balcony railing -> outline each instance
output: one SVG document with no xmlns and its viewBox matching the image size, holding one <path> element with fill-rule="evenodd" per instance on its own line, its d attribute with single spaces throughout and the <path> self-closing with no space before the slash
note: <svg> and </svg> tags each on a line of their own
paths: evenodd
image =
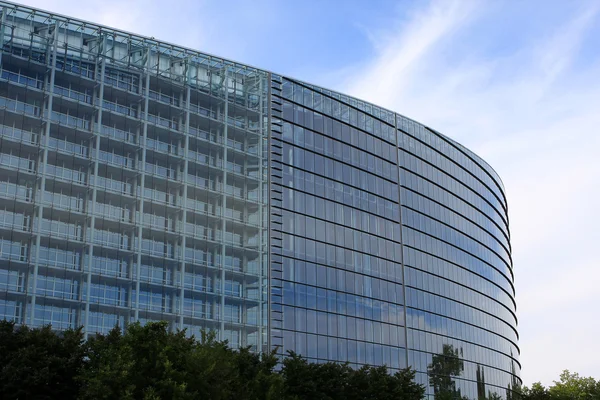
<svg viewBox="0 0 600 400">
<path fill-rule="evenodd" d="M 36 164 L 34 160 L 22 158 L 11 154 L 0 153 L 0 165 L 10 167 L 19 170 L 24 170 L 30 173 L 35 173 L 35 166 Z"/>
<path fill-rule="evenodd" d="M 59 124 L 64 125 L 78 129 L 89 131 L 91 125 L 89 120 L 62 113 L 53 111 L 50 117 L 51 121 Z"/>
<path fill-rule="evenodd" d="M 80 184 L 86 185 L 87 174 L 82 171 L 73 170 L 65 167 L 48 164 L 46 167 L 46 174 L 55 178 Z"/>
<path fill-rule="evenodd" d="M 177 121 L 172 120 L 155 115 L 151 114 L 146 114 L 146 118 L 148 122 L 170 129 L 174 130 L 178 130 L 179 129 L 179 125 Z"/>
<path fill-rule="evenodd" d="M 172 193 L 168 193 L 148 188 L 144 188 L 143 192 L 145 200 L 153 202 L 158 202 L 169 205 L 175 206 L 179 205 L 178 196 Z M 138 186 L 137 196 L 141 195 L 142 190 Z"/>
<path fill-rule="evenodd" d="M 59 221 L 54 221 L 42 220 L 39 230 L 42 234 L 57 238 L 63 238 L 71 240 L 79 241 L 83 241 L 82 227 L 71 224 L 63 223 Z"/>
<path fill-rule="evenodd" d="M 36 133 L 6 126 L 4 125 L 0 125 L 0 135 L 5 138 L 15 141 L 36 145 L 38 142 L 39 135 Z"/>
<path fill-rule="evenodd" d="M 89 154 L 89 150 L 88 146 L 83 145 L 70 142 L 50 137 L 48 140 L 48 147 L 52 149 L 60 151 L 74 155 L 85 157 L 87 158 Z"/>
<path fill-rule="evenodd" d="M 77 271 L 82 269 L 79 264 L 73 261 L 64 261 L 56 259 L 47 259 L 41 256 L 38 260 L 39 265 L 53 268 L 62 269 L 73 270 Z"/>
<path fill-rule="evenodd" d="M 91 94 L 78 91 L 68 88 L 56 85 L 54 87 L 54 93 L 57 95 L 79 101 L 88 104 L 92 105 L 92 98 Z"/>
<path fill-rule="evenodd" d="M 172 105 L 178 107 L 180 102 L 179 103 L 179 99 L 174 97 L 170 96 L 154 91 L 150 90 L 149 94 L 149 98 L 157 101 L 161 103 Z"/>
<path fill-rule="evenodd" d="M 99 159 L 98 157 L 99 162 L 110 164 L 118 167 L 125 168 L 131 170 L 135 169 L 134 159 L 133 158 L 103 151 L 98 151 Z"/>
<path fill-rule="evenodd" d="M 146 141 L 146 147 L 155 151 L 160 152 L 177 155 L 179 153 L 177 145 L 172 144 L 153 139 L 147 138 Z"/>
<path fill-rule="evenodd" d="M 121 130 L 114 127 L 110 127 L 103 124 L 100 129 L 100 133 L 105 136 L 113 138 L 122 141 L 130 143 L 136 143 L 136 135 L 132 132 Z"/>
<path fill-rule="evenodd" d="M 222 115 L 223 114 L 219 114 L 214 110 L 209 109 L 195 104 L 189 104 L 187 108 L 191 111 L 190 112 L 217 120 L 223 120 Z"/>
<path fill-rule="evenodd" d="M 0 97 L 0 107 L 12 112 L 21 113 L 32 116 L 36 117 L 40 117 L 41 113 L 40 107 L 36 105 L 4 97 Z"/>
<path fill-rule="evenodd" d="M 103 100 L 102 105 L 103 108 L 114 112 L 135 118 L 137 118 L 138 114 L 137 109 L 133 107 L 130 107 L 125 105 L 119 104 L 105 100 Z"/>
<path fill-rule="evenodd" d="M 4 70 L 0 70 L 0 78 L 5 79 L 9 81 L 27 86 L 34 87 L 38 89 L 42 89 L 44 85 L 44 80 L 25 75 L 20 74 L 12 71 Z"/>
<path fill-rule="evenodd" d="M 49 192 L 44 192 L 42 202 L 47 205 L 51 206 L 55 208 L 63 209 L 71 211 L 84 212 L 84 203 L 83 199 L 62 194 Z"/>
<path fill-rule="evenodd" d="M 27 202 L 31 202 L 33 197 L 33 189 L 29 187 L 24 186 L 9 182 L 0 181 L 0 197 L 7 198 L 13 198 L 21 200 Z"/>
<path fill-rule="evenodd" d="M 118 193 L 125 194 L 132 194 L 132 184 L 128 182 L 125 182 L 113 179 L 100 176 L 94 176 L 94 185 L 97 187 L 103 188 L 106 190 Z"/>
<path fill-rule="evenodd" d="M 144 167 L 144 171 L 148 174 L 167 179 L 172 179 L 179 180 L 178 174 L 176 169 L 170 168 L 155 164 L 150 163 L 146 163 Z"/>
</svg>

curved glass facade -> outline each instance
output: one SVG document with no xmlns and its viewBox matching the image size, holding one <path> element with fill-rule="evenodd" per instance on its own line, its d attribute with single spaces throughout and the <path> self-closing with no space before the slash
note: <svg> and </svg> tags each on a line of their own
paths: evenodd
<svg viewBox="0 0 600 400">
<path fill-rule="evenodd" d="M 485 398 L 492 393 L 511 398 L 512 388 L 520 384 L 519 351 L 506 201 L 500 179 L 484 161 L 465 148 L 442 135 L 404 117 L 356 99 L 287 78 L 272 75 L 271 180 L 271 212 L 272 286 L 271 321 L 272 343 L 282 355 L 291 350 L 316 361 L 347 361 L 357 367 L 366 364 L 387 364 L 392 370 L 410 366 L 418 370 L 417 379 L 426 386 L 431 398 Z"/>
<path fill-rule="evenodd" d="M 0 317 L 35 326 L 51 323 L 56 330 L 83 325 L 87 336 L 135 321 L 167 320 L 173 330 L 186 328 L 190 335 L 209 328 L 234 345 L 251 346 L 258 351 L 274 348 L 283 356 L 292 350 L 316 362 L 334 361 L 388 366 L 392 371 L 411 366 L 430 397 L 483 399 L 493 393 L 508 399 L 521 380 L 507 205 L 502 184 L 496 173 L 475 154 L 443 135 L 398 114 L 354 98 L 251 67 L 156 40 L 0 1 Z"/>
</svg>

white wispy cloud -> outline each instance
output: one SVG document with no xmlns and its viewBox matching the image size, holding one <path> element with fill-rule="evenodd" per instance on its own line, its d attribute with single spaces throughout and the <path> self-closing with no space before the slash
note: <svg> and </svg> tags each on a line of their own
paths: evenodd
<svg viewBox="0 0 600 400">
<path fill-rule="evenodd" d="M 87 0 L 78 2 L 75 8 L 72 0 L 21 0 L 25 5 L 85 20 L 125 31 L 156 38 L 160 40 L 200 50 L 223 57 L 244 58 L 244 54 L 250 47 L 247 42 L 239 40 L 239 32 L 228 27 L 239 25 L 239 21 L 244 18 L 256 18 L 257 6 L 245 5 L 243 14 L 233 13 L 228 18 L 230 25 L 224 25 L 222 16 L 218 13 L 227 13 L 228 9 L 220 3 L 206 0 L 184 0 L 173 2 L 166 2 L 162 0 Z"/>
<path fill-rule="evenodd" d="M 589 355 L 600 354 L 600 320 L 598 315 L 600 271 L 597 250 L 599 239 L 600 212 L 597 203 L 600 193 L 600 164 L 597 152 L 600 145 L 600 80 L 600 65 L 578 59 L 590 30 L 598 21 L 598 3 L 583 3 L 581 9 L 556 26 L 539 26 L 533 37 L 516 44 L 511 52 L 497 55 L 478 48 L 484 41 L 468 41 L 486 34 L 475 22 L 485 15 L 483 3 L 437 1 L 431 3 L 408 22 L 404 21 L 381 37 L 384 44 L 376 49 L 377 56 L 358 73 L 348 75 L 343 89 L 359 97 L 395 110 L 449 135 L 476 151 L 498 171 L 505 183 L 509 204 L 521 339 L 521 359 L 525 384 L 540 380 L 548 385 L 565 367 L 587 375 L 600 376 L 600 362 Z M 509 28 L 511 21 L 495 21 Z"/>
<path fill-rule="evenodd" d="M 418 63 L 444 36 L 449 34 L 464 21 L 468 20 L 476 2 L 445 1 L 438 3 L 433 3 L 426 11 L 416 10 L 407 24 L 397 27 L 393 32 L 379 31 L 379 39 L 375 38 L 376 33 L 369 31 L 369 38 L 376 48 L 378 55 L 375 62 L 367 66 L 366 70 L 361 68 L 361 79 L 352 78 L 349 84 L 349 90 L 366 98 L 375 98 L 378 104 L 393 104 L 397 98 L 397 94 L 405 89 L 410 81 L 410 77 Z"/>
</svg>

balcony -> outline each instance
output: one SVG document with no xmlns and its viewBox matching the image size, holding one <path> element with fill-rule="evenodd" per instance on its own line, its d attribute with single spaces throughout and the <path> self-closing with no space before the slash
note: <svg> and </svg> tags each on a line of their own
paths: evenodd
<svg viewBox="0 0 600 400">
<path fill-rule="evenodd" d="M 0 97 L 0 108 L 19 114 L 23 114 L 39 118 L 41 115 L 41 109 L 39 106 L 32 104 L 4 97 Z"/>
<path fill-rule="evenodd" d="M 136 144 L 136 134 L 132 132 L 119 129 L 115 127 L 110 127 L 105 125 L 101 125 L 100 131 L 99 133 L 103 136 L 114 139 L 118 141 L 125 142 L 133 144 Z"/>
<path fill-rule="evenodd" d="M 29 131 L 25 131 L 20 129 L 14 128 L 8 126 L 0 125 L 0 135 L 3 139 L 7 139 L 14 142 L 26 144 L 36 146 L 39 140 L 39 134 Z"/>
<path fill-rule="evenodd" d="M 178 107 L 180 103 L 178 98 L 177 98 L 170 96 L 151 90 L 150 91 L 148 97 L 151 99 L 161 103 Z"/>
<path fill-rule="evenodd" d="M 133 158 L 112 153 L 100 150 L 98 153 L 98 161 L 105 164 L 112 165 L 119 168 L 122 168 L 133 171 L 136 170 Z"/>
<path fill-rule="evenodd" d="M 103 108 L 116 113 L 124 115 L 129 117 L 136 118 L 138 117 L 138 113 L 137 108 L 132 107 L 104 100 L 103 99 L 102 106 Z"/>
<path fill-rule="evenodd" d="M 61 140 L 51 137 L 48 140 L 48 148 L 65 154 L 76 156 L 84 158 L 89 158 L 89 147 L 79 144 L 71 142 L 65 140 Z"/>
<path fill-rule="evenodd" d="M 87 186 L 87 174 L 82 171 L 73 170 L 65 167 L 48 164 L 46 167 L 46 175 L 55 179 Z"/>
<path fill-rule="evenodd" d="M 53 111 L 50 115 L 50 120 L 55 123 L 66 126 L 76 129 L 86 131 L 90 131 L 90 127 L 91 125 L 89 120 L 62 113 Z"/>
<path fill-rule="evenodd" d="M 90 93 L 86 93 L 78 91 L 68 88 L 56 85 L 54 87 L 54 94 L 58 96 L 74 100 L 85 104 L 92 105 L 92 96 Z"/>
<path fill-rule="evenodd" d="M 155 152 L 162 153 L 173 155 L 178 155 L 179 151 L 178 150 L 178 146 L 174 144 L 165 142 L 158 140 L 147 138 L 146 141 L 146 148 Z"/>
<path fill-rule="evenodd" d="M 19 185 L 15 183 L 3 181 L 0 181 L 0 198 L 3 198 L 13 200 L 13 199 L 18 200 L 29 203 L 33 201 L 33 189 L 30 187 Z"/>
<path fill-rule="evenodd" d="M 156 126 L 166 128 L 170 130 L 178 131 L 179 129 L 179 124 L 177 121 L 168 119 L 166 118 L 151 114 L 146 114 L 146 120 L 150 123 L 156 125 Z"/>
<path fill-rule="evenodd" d="M 12 170 L 29 172 L 31 174 L 35 174 L 36 170 L 35 165 L 35 160 L 22 158 L 12 154 L 0 153 L 0 166 L 7 167 Z"/>
</svg>

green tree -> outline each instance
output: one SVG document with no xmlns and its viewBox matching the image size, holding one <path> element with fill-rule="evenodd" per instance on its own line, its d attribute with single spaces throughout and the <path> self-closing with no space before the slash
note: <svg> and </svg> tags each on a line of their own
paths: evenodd
<svg viewBox="0 0 600 400">
<path fill-rule="evenodd" d="M 234 356 L 235 352 L 229 347 L 226 341 L 217 341 L 214 331 L 209 333 L 203 333 L 200 339 L 187 354 L 186 367 L 185 372 L 188 391 L 199 398 L 207 398 L 216 400 L 220 400 L 234 398 L 239 380 L 238 373 L 239 369 L 235 364 Z"/>
<path fill-rule="evenodd" d="M 364 367 L 363 369 L 370 384 L 367 390 L 360 399 L 395 400 L 395 399 L 416 400 L 422 399 L 425 393 L 425 387 L 414 382 L 415 375 L 415 371 L 409 368 L 401 370 L 392 375 L 388 373 L 387 367 L 383 366 L 377 367 Z M 359 370 L 359 374 L 363 371 Z"/>
<path fill-rule="evenodd" d="M 421 400 L 426 389 L 414 381 L 415 371 L 407 368 L 391 375 L 385 366 L 376 367 L 366 366 L 356 370 L 347 364 L 331 363 L 310 363 L 300 356 L 292 353 L 280 363 L 274 352 L 263 354 L 253 353 L 249 347 L 236 350 L 231 349 L 225 341 L 217 341 L 214 333 L 203 333 L 200 338 L 187 338 L 184 331 L 170 332 L 166 322 L 152 322 L 143 326 L 137 323 L 128 326 L 126 332 L 115 326 L 107 335 L 98 335 L 84 342 L 81 330 L 71 330 L 58 334 L 49 326 L 39 329 L 20 328 L 7 321 L 0 323 L 0 399 L 81 399 L 176 400 L 200 399 L 223 400 Z"/>
<path fill-rule="evenodd" d="M 516 367 L 514 360 L 511 363 L 511 382 L 507 385 L 506 392 L 506 400 L 521 400 L 521 395 L 522 389 L 520 380 L 517 378 Z M 511 358 L 513 355 L 511 350 L 511 352 Z"/>
<path fill-rule="evenodd" d="M 561 373 L 559 381 L 555 381 L 553 385 L 549 387 L 548 392 L 552 400 L 596 400 L 600 399 L 600 383 L 590 377 L 582 377 L 577 373 L 572 373 L 567 370 L 565 370 Z"/>
<path fill-rule="evenodd" d="M 203 333 L 199 340 L 185 337 L 185 331 L 169 332 L 167 322 L 152 322 L 142 326 L 138 323 L 129 325 L 124 335 L 118 327 L 107 334 L 89 340 L 89 361 L 80 378 L 82 383 L 81 399 L 190 399 L 205 398 L 217 400 L 233 399 L 238 400 L 280 399 L 282 391 L 282 377 L 273 372 L 278 360 L 273 354 L 258 355 L 245 348 L 235 351 L 228 347 L 227 342 L 216 341 L 214 333 Z"/>
<path fill-rule="evenodd" d="M 536 381 L 529 389 L 526 385 L 522 388 L 521 395 L 522 400 L 550 400 L 550 396 L 546 388 L 540 383 Z"/>
<path fill-rule="evenodd" d="M 312 363 L 291 351 L 288 357 L 283 360 L 283 367 L 281 373 L 284 379 L 285 399 L 294 400 L 361 400 L 365 399 L 376 400 L 419 400 L 423 398 L 425 391 L 425 387 L 414 382 L 415 371 L 407 368 L 390 375 L 386 366 L 364 366 L 357 370 L 353 369 L 347 364 L 341 364 L 329 362 L 320 364 Z"/>
<path fill-rule="evenodd" d="M 31 329 L 25 326 L 15 326 L 14 322 L 6 321 L 0 321 L 0 399 L 76 399 L 79 391 L 79 384 L 77 377 L 83 367 L 86 347 L 83 343 L 83 335 L 81 330 L 68 330 L 58 335 L 48 326 L 38 329 Z"/>
<path fill-rule="evenodd" d="M 442 353 L 434 355 L 431 362 L 428 366 L 429 384 L 434 388 L 434 396 L 436 400 L 451 400 L 462 399 L 461 390 L 457 388 L 454 378 L 460 376 L 464 369 L 464 363 L 461 357 L 461 351 L 452 346 L 444 343 Z"/>
<path fill-rule="evenodd" d="M 277 400 L 281 398 L 283 394 L 283 378 L 278 374 L 274 372 L 278 360 L 275 354 L 275 350 L 270 353 L 260 354 L 251 351 L 251 347 L 245 347 L 236 352 L 231 353 L 233 357 L 233 362 L 236 368 L 232 372 L 236 374 L 235 384 L 233 390 L 233 398 L 237 400 Z"/>
<path fill-rule="evenodd" d="M 289 352 L 287 357 L 283 360 L 281 374 L 284 380 L 285 394 L 286 398 L 299 400 L 310 399 L 335 399 L 336 393 L 343 395 L 347 381 L 343 376 L 348 373 L 350 369 L 346 364 L 338 365 L 327 365 L 321 366 L 309 363 L 306 359 L 293 352 Z"/>
<path fill-rule="evenodd" d="M 479 364 L 477 365 L 476 374 L 478 400 L 485 400 L 486 398 L 485 376 L 484 368 Z"/>
<path fill-rule="evenodd" d="M 600 399 L 600 382 L 590 377 L 582 377 L 576 373 L 572 373 L 566 370 L 561 373 L 559 381 L 554 381 L 554 384 L 547 388 L 538 382 L 533 384 L 531 388 L 523 387 L 521 394 L 521 400 L 596 400 Z"/>
<path fill-rule="evenodd" d="M 186 355 L 193 347 L 194 341 L 186 338 L 183 332 L 169 334 L 166 322 L 155 322 L 142 327 L 139 323 L 130 325 L 124 335 L 117 326 L 107 334 L 89 339 L 88 361 L 80 377 L 82 385 L 81 399 L 133 399 L 172 398 L 181 399 L 186 398 L 185 373 Z"/>
</svg>

